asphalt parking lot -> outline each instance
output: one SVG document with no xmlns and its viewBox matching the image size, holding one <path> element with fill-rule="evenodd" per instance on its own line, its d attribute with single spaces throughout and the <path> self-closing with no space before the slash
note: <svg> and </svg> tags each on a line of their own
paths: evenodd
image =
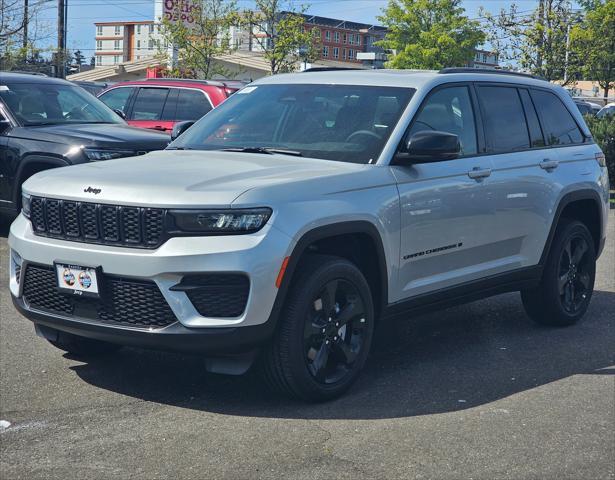
<svg viewBox="0 0 615 480">
<path fill-rule="evenodd" d="M 347 396 L 327 404 L 309 405 L 278 398 L 265 391 L 257 377 L 223 377 L 205 373 L 200 358 L 129 349 L 88 362 L 74 360 L 35 336 L 32 324 L 13 310 L 8 289 L 6 228 L 0 238 L 0 420 L 11 423 L 7 429 L 0 426 L 0 479 L 211 478 L 455 478 L 491 479 L 500 478 L 615 479 L 615 212 L 611 210 L 609 239 L 599 263 L 596 291 L 584 322 L 571 328 L 553 329 L 535 326 L 524 314 L 518 294 L 508 294 L 389 325 L 380 333 L 365 373 Z"/>
</svg>

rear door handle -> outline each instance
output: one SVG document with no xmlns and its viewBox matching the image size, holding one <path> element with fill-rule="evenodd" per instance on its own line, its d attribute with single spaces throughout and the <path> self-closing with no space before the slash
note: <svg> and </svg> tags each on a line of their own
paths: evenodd
<svg viewBox="0 0 615 480">
<path fill-rule="evenodd" d="M 558 167 L 559 163 L 557 160 L 544 159 L 539 165 L 541 166 L 539 167 L 545 170 L 550 170 L 554 169 Z"/>
<path fill-rule="evenodd" d="M 473 179 L 480 179 L 488 177 L 491 175 L 491 170 L 490 168 L 486 168 L 474 167 L 473 169 L 468 172 L 468 176 Z"/>
</svg>

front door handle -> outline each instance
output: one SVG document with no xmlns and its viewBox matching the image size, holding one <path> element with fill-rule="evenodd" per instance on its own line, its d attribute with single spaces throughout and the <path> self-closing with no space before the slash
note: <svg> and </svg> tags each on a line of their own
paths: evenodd
<svg viewBox="0 0 615 480">
<path fill-rule="evenodd" d="M 545 170 L 550 170 L 554 169 L 558 167 L 559 163 L 557 160 L 544 159 L 539 165 L 541 166 L 539 167 Z"/>
<path fill-rule="evenodd" d="M 483 178 L 489 177 L 491 174 L 491 169 L 489 168 L 474 167 L 473 169 L 468 172 L 468 176 L 473 179 L 479 180 Z"/>
</svg>

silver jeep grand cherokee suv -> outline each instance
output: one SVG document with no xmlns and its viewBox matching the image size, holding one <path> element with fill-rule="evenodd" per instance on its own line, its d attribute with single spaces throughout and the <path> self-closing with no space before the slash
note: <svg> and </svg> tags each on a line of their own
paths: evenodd
<svg viewBox="0 0 615 480">
<path fill-rule="evenodd" d="M 605 242 L 608 188 L 604 158 L 571 98 L 560 88 L 529 76 L 450 69 L 437 72 L 371 71 L 325 71 L 267 77 L 244 88 L 179 136 L 166 150 L 143 156 L 44 171 L 24 183 L 23 214 L 10 226 L 10 288 L 16 308 L 34 323 L 39 334 L 61 349 L 77 354 L 107 352 L 124 345 L 201 353 L 211 371 L 241 374 L 256 362 L 268 383 L 279 391 L 311 401 L 337 397 L 354 382 L 366 361 L 376 324 L 396 315 L 411 319 L 414 313 L 509 291 L 520 291 L 527 314 L 540 324 L 571 325 L 584 315 L 592 295 L 596 262 Z"/>
</svg>

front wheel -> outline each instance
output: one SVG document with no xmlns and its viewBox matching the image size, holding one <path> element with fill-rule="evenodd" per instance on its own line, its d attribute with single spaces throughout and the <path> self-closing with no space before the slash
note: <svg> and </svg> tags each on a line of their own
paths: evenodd
<svg viewBox="0 0 615 480">
<path fill-rule="evenodd" d="M 536 322 L 540 324 L 554 326 L 565 326 L 574 324 L 582 318 L 588 307 L 593 291 L 596 267 L 596 255 L 592 235 L 584 224 L 576 220 L 564 219 L 557 229 L 553 244 L 548 257 L 540 284 L 538 288 L 521 292 L 524 307 L 529 316 Z"/>
<path fill-rule="evenodd" d="M 262 370 L 266 381 L 276 391 L 308 401 L 321 401 L 335 398 L 347 390 L 357 378 L 366 361 L 372 340 L 374 325 L 374 309 L 369 286 L 359 269 L 349 261 L 341 258 L 314 254 L 304 262 L 299 277 L 294 281 L 280 319 L 276 335 L 262 356 Z"/>
</svg>

